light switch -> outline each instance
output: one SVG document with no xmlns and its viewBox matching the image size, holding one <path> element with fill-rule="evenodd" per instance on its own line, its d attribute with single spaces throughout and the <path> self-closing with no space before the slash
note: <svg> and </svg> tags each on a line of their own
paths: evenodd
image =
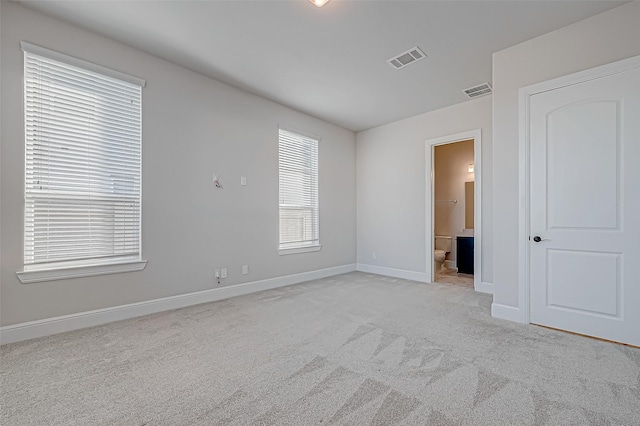
<svg viewBox="0 0 640 426">
<path fill-rule="evenodd" d="M 247 185 L 246 176 L 241 176 L 241 186 L 245 186 Z"/>
</svg>

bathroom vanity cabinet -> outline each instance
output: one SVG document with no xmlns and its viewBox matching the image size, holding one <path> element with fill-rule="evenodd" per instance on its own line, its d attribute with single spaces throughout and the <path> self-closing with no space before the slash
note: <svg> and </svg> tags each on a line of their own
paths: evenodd
<svg viewBox="0 0 640 426">
<path fill-rule="evenodd" d="M 456 238 L 457 242 L 457 273 L 474 274 L 474 237 L 467 237 L 459 236 Z"/>
</svg>

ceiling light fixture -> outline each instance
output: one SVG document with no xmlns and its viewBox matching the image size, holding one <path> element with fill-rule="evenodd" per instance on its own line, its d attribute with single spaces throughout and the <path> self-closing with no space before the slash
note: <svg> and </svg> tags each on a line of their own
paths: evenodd
<svg viewBox="0 0 640 426">
<path fill-rule="evenodd" d="M 311 3 L 318 7 L 322 7 L 323 6 L 331 0 L 309 0 Z"/>
</svg>

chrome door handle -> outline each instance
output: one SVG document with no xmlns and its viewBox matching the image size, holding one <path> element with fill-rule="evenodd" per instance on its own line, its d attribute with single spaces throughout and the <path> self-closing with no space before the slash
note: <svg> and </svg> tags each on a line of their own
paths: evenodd
<svg viewBox="0 0 640 426">
<path fill-rule="evenodd" d="M 534 236 L 533 239 L 534 242 L 548 241 L 550 239 L 542 238 L 539 236 Z"/>
</svg>

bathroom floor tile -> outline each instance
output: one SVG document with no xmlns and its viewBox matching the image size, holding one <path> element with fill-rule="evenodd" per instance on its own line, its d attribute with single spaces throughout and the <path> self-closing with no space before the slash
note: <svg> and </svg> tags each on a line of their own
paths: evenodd
<svg viewBox="0 0 640 426">
<path fill-rule="evenodd" d="M 435 282 L 442 283 L 446 283 L 469 287 L 474 287 L 474 277 L 473 275 L 457 273 L 455 270 L 444 270 L 446 271 L 435 272 Z"/>
</svg>

